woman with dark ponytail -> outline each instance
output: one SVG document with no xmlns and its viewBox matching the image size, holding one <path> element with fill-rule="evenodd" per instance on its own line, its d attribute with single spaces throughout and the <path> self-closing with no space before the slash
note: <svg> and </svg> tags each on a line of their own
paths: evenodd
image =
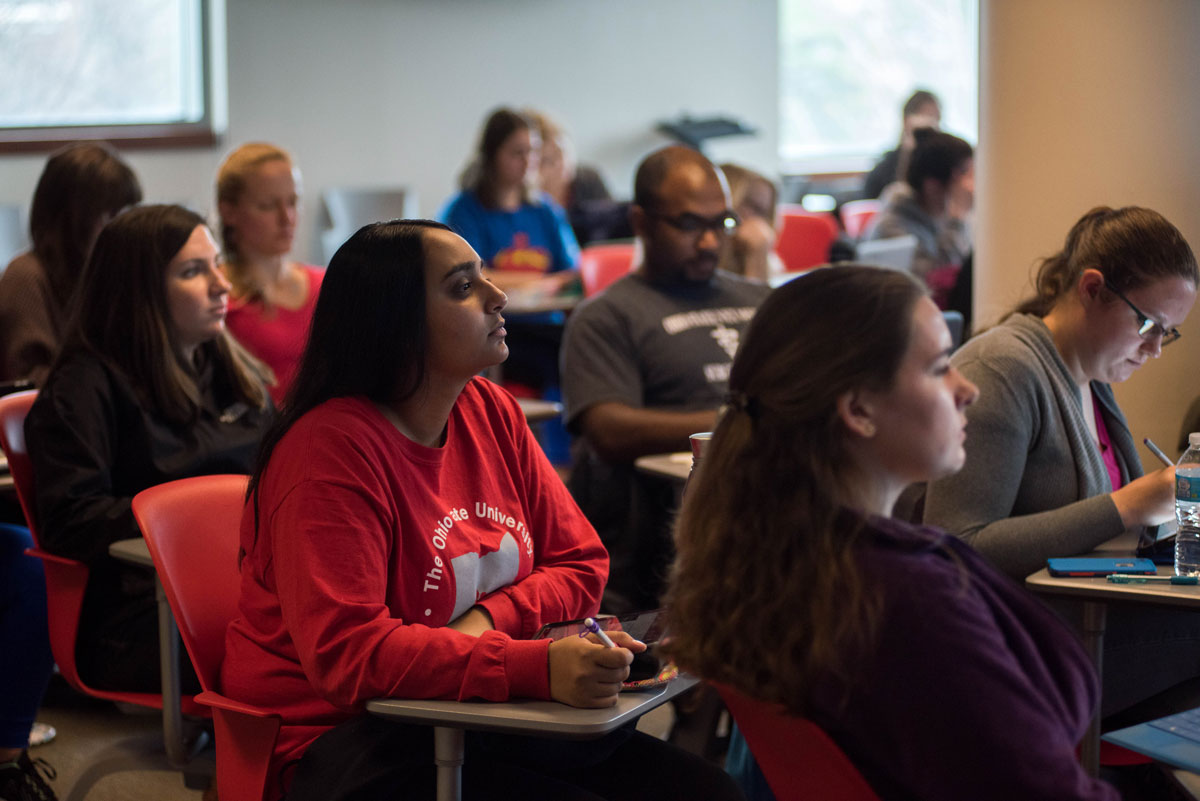
<svg viewBox="0 0 1200 801">
<path fill-rule="evenodd" d="M 1062 251 L 1042 261 L 1035 279 L 1035 292 L 999 325 L 970 341 L 954 355 L 953 363 L 981 388 L 981 400 L 968 411 L 972 437 L 963 471 L 930 484 L 925 505 L 924 520 L 958 534 L 1018 581 L 1045 565 L 1046 558 L 1084 554 L 1125 531 L 1163 524 L 1173 516 L 1174 468 L 1159 469 L 1144 475 L 1134 439 L 1109 385 L 1123 381 L 1175 339 L 1194 302 L 1200 275 L 1194 254 L 1177 227 L 1150 209 L 1097 207 L 1084 215 L 1069 232 Z M 1139 676 L 1123 675 L 1121 663 L 1105 657 L 1104 712 L 1113 712 L 1200 672 L 1200 630 L 1194 639 L 1177 627 L 1170 647 L 1179 651 L 1179 671 L 1156 671 L 1145 663 L 1151 652 L 1138 648 L 1128 668 Z M 1122 641 L 1121 610 L 1111 610 L 1107 644 Z M 1130 626 L 1131 637 L 1146 629 L 1146 610 Z"/>
</svg>

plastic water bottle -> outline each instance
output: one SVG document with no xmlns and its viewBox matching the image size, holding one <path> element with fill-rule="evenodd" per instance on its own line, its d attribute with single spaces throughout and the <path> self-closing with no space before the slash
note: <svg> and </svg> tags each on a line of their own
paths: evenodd
<svg viewBox="0 0 1200 801">
<path fill-rule="evenodd" d="M 1175 571 L 1177 575 L 1200 575 L 1200 433 L 1190 433 L 1189 438 L 1189 447 L 1180 458 L 1175 471 L 1176 493 L 1176 514 L 1178 525 L 1175 552 Z"/>
</svg>

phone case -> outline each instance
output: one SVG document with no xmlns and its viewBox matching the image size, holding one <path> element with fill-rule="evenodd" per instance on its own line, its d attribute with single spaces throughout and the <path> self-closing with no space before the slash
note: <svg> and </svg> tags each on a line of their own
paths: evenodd
<svg viewBox="0 0 1200 801">
<path fill-rule="evenodd" d="M 1102 557 L 1078 557 L 1074 558 L 1051 558 L 1046 561 L 1050 575 L 1062 577 L 1078 577 L 1105 576 L 1113 574 L 1152 575 L 1156 573 L 1156 567 L 1153 561 L 1145 558 L 1127 557 L 1110 558 Z"/>
</svg>

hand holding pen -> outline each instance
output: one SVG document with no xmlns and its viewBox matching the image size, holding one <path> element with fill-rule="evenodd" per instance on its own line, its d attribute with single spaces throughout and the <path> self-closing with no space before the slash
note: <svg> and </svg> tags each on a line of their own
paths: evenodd
<svg viewBox="0 0 1200 801">
<path fill-rule="evenodd" d="M 576 707 L 597 708 L 612 706 L 616 703 L 622 683 L 628 676 L 634 653 L 644 651 L 647 646 L 622 631 L 605 632 L 593 621 L 592 635 L 607 642 L 598 643 L 583 637 L 568 636 L 551 643 L 549 647 L 549 668 L 550 694 L 553 699 Z"/>
</svg>

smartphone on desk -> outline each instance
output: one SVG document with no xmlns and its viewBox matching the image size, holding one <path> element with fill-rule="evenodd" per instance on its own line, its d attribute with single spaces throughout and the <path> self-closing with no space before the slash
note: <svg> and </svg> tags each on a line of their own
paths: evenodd
<svg viewBox="0 0 1200 801">
<path fill-rule="evenodd" d="M 665 635 L 666 621 L 665 610 L 658 609 L 619 616 L 596 615 L 595 620 L 603 631 L 624 631 L 649 646 L 646 651 L 635 655 L 629 678 L 625 684 L 628 689 L 633 685 L 645 686 L 654 682 L 654 677 L 661 675 L 665 667 L 654 653 L 654 645 Z M 534 638 L 539 639 L 548 638 L 559 639 L 565 636 L 585 634 L 583 619 L 543 625 Z"/>
<path fill-rule="evenodd" d="M 1147 558 L 1127 557 L 1073 557 L 1071 558 L 1053 558 L 1047 559 L 1048 570 L 1051 576 L 1060 577 L 1087 577 L 1106 576 L 1112 574 L 1141 575 L 1155 575 L 1156 567 L 1153 561 Z"/>
</svg>

